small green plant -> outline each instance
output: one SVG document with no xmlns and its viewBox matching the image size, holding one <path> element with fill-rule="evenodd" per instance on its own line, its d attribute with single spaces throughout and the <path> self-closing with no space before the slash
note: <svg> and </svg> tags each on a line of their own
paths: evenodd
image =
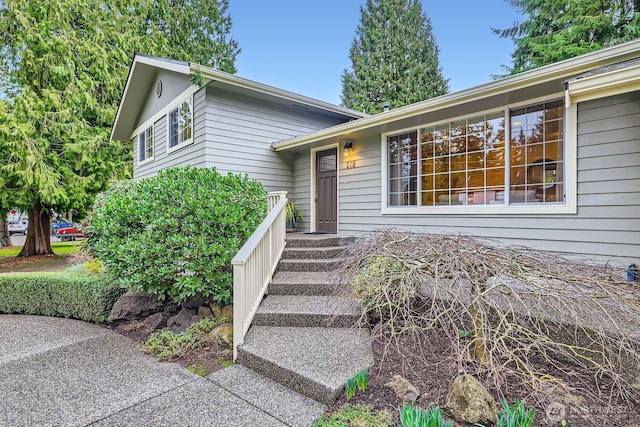
<svg viewBox="0 0 640 427">
<path fill-rule="evenodd" d="M 404 404 L 399 408 L 400 418 L 400 425 L 403 427 L 453 427 L 453 422 L 449 420 L 445 420 L 443 413 L 437 405 L 423 410 L 412 405 Z"/>
<path fill-rule="evenodd" d="M 354 377 L 347 379 L 346 388 L 346 400 L 348 401 L 355 396 L 356 392 L 356 387 L 357 385 L 355 377 Z"/>
<path fill-rule="evenodd" d="M 355 375 L 355 378 L 358 390 L 362 392 L 366 391 L 366 390 L 368 386 L 369 379 L 368 374 L 368 369 L 363 369 Z"/>
<path fill-rule="evenodd" d="M 473 331 L 459 330 L 458 331 L 458 337 L 461 338 L 473 338 L 474 336 L 474 335 Z"/>
<path fill-rule="evenodd" d="M 302 211 L 297 203 L 296 199 L 292 198 L 287 201 L 285 208 L 285 214 L 287 222 L 294 224 L 298 221 L 303 221 L 304 217 Z"/>
<path fill-rule="evenodd" d="M 497 427 L 532 427 L 534 422 L 535 409 L 531 408 L 527 410 L 523 402 L 516 399 L 513 405 L 509 405 L 506 400 L 502 400 L 502 409 L 498 414 L 497 423 Z"/>
<path fill-rule="evenodd" d="M 391 414 L 385 411 L 375 412 L 371 406 L 367 405 L 354 405 L 346 404 L 341 407 L 339 411 L 329 414 L 323 415 L 320 419 L 313 423 L 312 427 L 344 427 L 348 426 L 371 427 L 387 427 L 393 425 L 393 418 Z"/>
<path fill-rule="evenodd" d="M 222 367 L 224 368 L 228 368 L 235 365 L 236 364 L 232 361 L 225 360 L 221 362 Z"/>
<path fill-rule="evenodd" d="M 203 377 L 207 375 L 207 373 L 206 369 L 203 364 L 200 364 L 196 365 L 188 366 L 187 369 L 197 375 Z"/>
<path fill-rule="evenodd" d="M 211 319 L 205 318 L 191 325 L 183 333 L 176 333 L 169 331 L 165 331 L 151 335 L 147 341 L 139 346 L 143 352 L 155 355 L 159 361 L 170 361 L 175 360 L 198 349 L 203 346 L 202 338 L 206 334 L 211 331 L 217 326 L 228 321 L 224 316 L 219 318 Z"/>
<path fill-rule="evenodd" d="M 368 369 L 364 368 L 352 377 L 348 379 L 345 387 L 346 393 L 346 400 L 348 401 L 355 396 L 357 389 L 363 392 L 367 390 L 369 380 L 368 375 Z"/>
</svg>

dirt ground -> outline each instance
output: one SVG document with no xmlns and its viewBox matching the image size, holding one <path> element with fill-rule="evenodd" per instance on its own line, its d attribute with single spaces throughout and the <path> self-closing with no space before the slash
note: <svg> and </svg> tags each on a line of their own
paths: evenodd
<svg viewBox="0 0 640 427">
<path fill-rule="evenodd" d="M 432 330 L 420 339 L 410 336 L 401 337 L 398 342 L 399 351 L 380 340 L 373 342 L 375 365 L 370 371 L 369 387 L 364 393 L 359 392 L 347 403 L 354 404 L 368 404 L 379 410 L 385 410 L 390 413 L 398 420 L 398 409 L 403 403 L 385 384 L 396 374 L 403 376 L 420 389 L 421 394 L 415 404 L 423 409 L 436 404 L 442 409 L 445 405 L 449 386 L 459 374 L 459 368 L 452 356 L 450 346 L 445 335 Z M 567 426 L 606 426 L 635 427 L 640 426 L 640 401 L 631 406 L 587 400 L 578 406 L 563 405 Z M 485 380 L 483 384 L 494 398 L 500 408 L 500 397 L 504 397 L 511 404 L 515 399 L 524 400 L 528 407 L 534 406 L 523 398 L 527 392 L 516 383 L 510 384 L 503 396 L 492 384 Z M 547 417 L 546 411 L 553 408 L 535 407 L 535 426 L 562 426 L 560 421 L 554 422 Z M 330 410 L 338 410 L 347 401 L 343 395 Z M 554 374 L 554 369 L 547 365 L 546 370 Z M 471 426 L 471 424 L 453 424 L 457 426 Z"/>
<path fill-rule="evenodd" d="M 18 258 L 13 256 L 7 257 L 0 257 L 0 273 L 19 272 L 58 271 L 62 271 L 75 263 L 71 256 L 45 255 L 25 258 Z"/>
</svg>

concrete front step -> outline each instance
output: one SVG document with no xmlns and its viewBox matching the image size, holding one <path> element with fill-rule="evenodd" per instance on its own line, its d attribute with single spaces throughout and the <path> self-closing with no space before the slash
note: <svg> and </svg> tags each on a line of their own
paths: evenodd
<svg viewBox="0 0 640 427">
<path fill-rule="evenodd" d="M 245 338 L 244 344 L 238 348 L 237 362 L 288 387 L 297 392 L 327 405 L 333 404 L 342 391 L 347 380 L 359 371 L 373 365 L 373 359 L 369 336 L 366 331 L 349 328 L 325 328 L 315 327 L 311 328 L 264 326 L 252 326 Z"/>
<path fill-rule="evenodd" d="M 234 366 L 211 373 L 206 378 L 215 384 L 260 410 L 272 416 L 288 426 L 305 427 L 312 425 L 314 421 L 321 417 L 326 410 L 327 406 L 300 394 L 280 384 L 241 365 Z M 249 423 L 255 420 L 244 420 Z"/>
<path fill-rule="evenodd" d="M 260 305 L 251 324 L 258 326 L 321 327 L 353 327 L 361 314 L 356 303 L 350 300 L 329 296 L 285 295 L 269 295 Z"/>
<path fill-rule="evenodd" d="M 340 256 L 344 250 L 344 246 L 317 247 L 305 248 L 290 247 L 286 246 L 284 250 L 282 258 L 285 259 L 327 259 L 336 258 Z"/>
<path fill-rule="evenodd" d="M 328 272 L 333 271 L 340 265 L 341 259 L 281 259 L 277 267 L 277 271 L 310 272 Z"/>
<path fill-rule="evenodd" d="M 269 295 L 332 295 L 338 285 L 334 283 L 334 279 L 331 272 L 299 272 L 281 271 L 276 273 L 270 283 L 268 291 Z"/>
<path fill-rule="evenodd" d="M 355 237 L 342 237 L 331 234 L 321 235 L 295 233 L 286 235 L 287 248 L 307 248 L 318 247 L 345 246 L 355 242 Z"/>
</svg>

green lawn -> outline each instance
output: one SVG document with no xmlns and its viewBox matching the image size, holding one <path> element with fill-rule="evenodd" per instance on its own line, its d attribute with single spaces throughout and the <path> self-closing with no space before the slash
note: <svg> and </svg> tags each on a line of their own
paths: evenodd
<svg viewBox="0 0 640 427">
<path fill-rule="evenodd" d="M 51 245 L 53 250 L 55 254 L 61 256 L 65 256 L 78 253 L 81 250 L 83 242 L 81 241 L 74 241 L 72 242 L 52 242 Z M 15 256 L 19 253 L 22 248 L 21 246 L 14 246 L 10 247 L 0 247 L 0 257 L 10 257 Z"/>
</svg>

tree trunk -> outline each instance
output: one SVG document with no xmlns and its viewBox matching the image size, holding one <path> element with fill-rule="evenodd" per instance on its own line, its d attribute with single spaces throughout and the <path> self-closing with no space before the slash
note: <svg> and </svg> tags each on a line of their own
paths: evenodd
<svg viewBox="0 0 640 427">
<path fill-rule="evenodd" d="M 38 202 L 29 213 L 29 222 L 27 234 L 24 246 L 17 257 L 26 257 L 38 255 L 53 255 L 50 240 L 50 234 L 49 230 L 50 224 L 50 215 L 46 209 L 43 210 L 41 205 Z"/>
<path fill-rule="evenodd" d="M 0 246 L 3 247 L 8 246 L 12 246 L 12 241 L 11 243 L 10 235 L 8 229 L 8 221 L 5 219 L 0 219 Z"/>
</svg>

